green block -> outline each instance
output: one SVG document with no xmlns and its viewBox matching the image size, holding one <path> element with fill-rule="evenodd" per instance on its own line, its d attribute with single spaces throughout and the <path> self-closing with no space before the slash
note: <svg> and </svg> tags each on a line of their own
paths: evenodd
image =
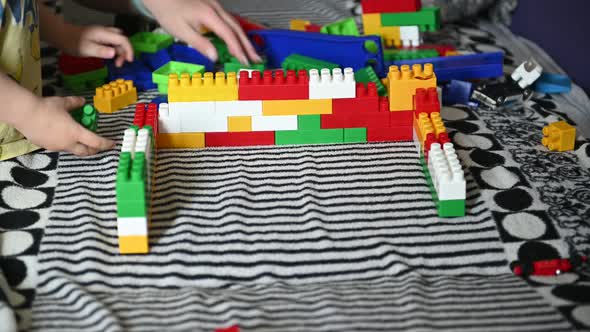
<svg viewBox="0 0 590 332">
<path fill-rule="evenodd" d="M 420 31 L 436 31 L 440 29 L 440 11 L 439 7 L 423 7 L 420 11 L 414 12 L 392 13 L 381 13 L 381 23 L 383 27 L 392 26 L 418 26 Z"/>
<path fill-rule="evenodd" d="M 133 201 L 144 200 L 145 203 L 147 177 L 146 174 L 146 165 L 145 152 L 136 153 L 134 159 L 131 158 L 131 152 L 122 152 L 121 154 L 116 176 L 116 196 L 117 202 Z"/>
<path fill-rule="evenodd" d="M 387 96 L 387 90 L 385 86 L 379 78 L 371 66 L 367 66 L 355 72 L 355 81 L 358 83 L 366 83 L 373 82 L 376 84 L 378 92 L 380 96 Z"/>
<path fill-rule="evenodd" d="M 286 131 L 275 131 L 275 145 L 290 145 L 313 144 L 343 143 L 343 129 L 328 129 L 324 130 L 308 130 Z"/>
<path fill-rule="evenodd" d="M 135 201 L 117 201 L 117 217 L 148 217 L 148 208 L 146 205 L 146 200 L 139 200 Z"/>
<path fill-rule="evenodd" d="M 354 18 L 349 18 L 344 20 L 343 20 L 326 25 L 321 28 L 320 32 L 322 33 L 335 35 L 354 36 L 360 36 L 360 34 Z"/>
<path fill-rule="evenodd" d="M 228 49 L 228 47 L 226 43 L 221 39 L 214 35 L 209 35 L 209 39 L 216 49 L 218 54 L 218 62 L 221 63 L 229 62 L 230 61 L 232 57 Z"/>
<path fill-rule="evenodd" d="M 169 75 L 174 73 L 180 76 L 181 74 L 186 73 L 192 75 L 197 72 L 204 73 L 205 71 L 205 67 L 201 65 L 172 61 L 156 70 L 152 75 L 152 81 L 158 85 L 158 89 L 160 93 L 164 94 L 168 94 L 168 87 Z"/>
<path fill-rule="evenodd" d="M 344 131 L 343 141 L 345 143 L 366 143 L 367 141 L 367 129 L 365 128 L 346 128 L 342 130 Z"/>
<path fill-rule="evenodd" d="M 129 38 L 137 58 L 141 53 L 155 53 L 172 45 L 174 41 L 173 37 L 169 35 L 149 32 L 139 32 Z"/>
<path fill-rule="evenodd" d="M 439 217 L 445 218 L 450 217 L 458 217 L 465 216 L 465 200 L 443 200 L 438 202 L 438 207 Z"/>
<path fill-rule="evenodd" d="M 108 75 L 108 71 L 106 67 L 97 70 L 73 75 L 62 75 L 64 87 L 73 91 L 74 92 L 81 92 L 87 90 L 92 90 L 103 85 Z"/>
<path fill-rule="evenodd" d="M 229 61 L 224 63 L 224 71 L 225 73 L 232 72 L 238 72 L 241 70 L 246 70 L 244 69 L 253 70 L 264 71 L 266 68 L 266 63 L 259 63 L 251 64 L 248 66 L 241 64 L 235 57 L 231 57 Z"/>
<path fill-rule="evenodd" d="M 71 113 L 72 117 L 85 128 L 91 131 L 96 132 L 97 128 L 98 113 L 95 108 L 91 105 L 86 105 L 72 112 Z"/>
<path fill-rule="evenodd" d="M 322 69 L 327 68 L 331 70 L 335 68 L 339 68 L 339 65 L 334 63 L 329 62 L 309 57 L 297 54 L 291 54 L 282 62 L 281 67 L 285 70 L 301 70 Z"/>
<path fill-rule="evenodd" d="M 409 50 L 399 49 L 384 49 L 384 57 L 385 61 L 397 61 L 410 60 L 430 58 L 439 57 L 440 55 L 437 50 L 433 49 L 413 49 Z"/>
<path fill-rule="evenodd" d="M 298 115 L 298 131 L 305 130 L 305 131 L 309 131 L 320 130 L 321 128 L 321 115 Z"/>
</svg>

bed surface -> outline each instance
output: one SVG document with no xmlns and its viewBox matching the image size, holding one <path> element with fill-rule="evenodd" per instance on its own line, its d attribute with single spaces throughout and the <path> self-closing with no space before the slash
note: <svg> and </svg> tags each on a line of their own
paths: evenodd
<svg viewBox="0 0 590 332">
<path fill-rule="evenodd" d="M 523 258 L 545 259 L 569 256 L 571 251 L 590 254 L 590 144 L 580 137 L 573 153 L 549 153 L 540 145 L 542 126 L 559 119 L 566 119 L 588 135 L 590 128 L 590 102 L 581 90 L 575 86 L 571 94 L 561 96 L 537 95 L 525 105 L 499 111 L 470 110 L 462 107 L 447 107 L 441 112 L 466 172 L 468 183 L 467 214 L 465 218 L 439 219 L 412 142 L 284 147 L 229 148 L 159 152 L 150 239 L 152 250 L 147 256 L 119 256 L 117 247 L 114 181 L 118 158 L 118 148 L 85 160 L 65 154 L 40 152 L 0 164 L 0 331 L 10 331 L 10 318 L 16 314 L 20 328 L 47 331 L 82 330 L 86 331 L 163 330 L 208 331 L 238 323 L 244 331 L 270 331 L 513 330 L 557 331 L 590 328 L 590 273 L 586 272 L 523 280 L 511 274 L 510 265 Z M 471 21 L 445 26 L 434 40 L 454 43 L 475 52 L 505 50 L 506 73 L 532 54 L 548 72 L 561 72 L 558 66 L 540 49 L 503 28 L 484 22 Z M 246 17 L 281 28 L 292 18 L 304 18 L 320 24 L 347 17 L 354 11 L 339 1 L 300 1 L 296 9 L 287 1 L 260 2 L 265 6 L 253 6 L 250 0 L 248 8 L 232 8 Z M 133 108 L 100 117 L 99 133 L 120 142 L 123 130 L 132 123 Z M 55 66 L 55 50 L 44 48 L 45 94 L 61 94 Z M 156 92 L 142 93 L 140 102 L 150 102 Z"/>
</svg>

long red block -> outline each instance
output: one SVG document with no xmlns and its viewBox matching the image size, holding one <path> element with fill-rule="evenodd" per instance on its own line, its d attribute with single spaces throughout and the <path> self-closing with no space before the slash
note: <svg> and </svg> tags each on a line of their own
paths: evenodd
<svg viewBox="0 0 590 332">
<path fill-rule="evenodd" d="M 58 67 L 62 74 L 67 75 L 74 75 L 97 70 L 103 68 L 105 64 L 104 60 L 99 58 L 88 58 L 73 56 L 65 54 L 61 54 L 58 59 Z"/>
<path fill-rule="evenodd" d="M 421 10 L 421 0 L 362 0 L 361 3 L 363 14 L 376 13 L 383 13 L 406 12 L 415 12 Z"/>
<path fill-rule="evenodd" d="M 413 121 L 414 113 L 413 109 L 408 111 L 396 111 L 390 112 L 390 126 L 394 127 L 397 126 L 413 126 Z"/>
<path fill-rule="evenodd" d="M 332 104 L 333 114 L 355 114 L 361 112 L 379 112 L 379 98 L 377 88 L 375 82 L 371 82 L 366 85 L 360 83 L 356 85 L 356 98 L 333 99 Z"/>
<path fill-rule="evenodd" d="M 287 77 L 282 70 L 278 70 L 273 73 L 271 70 L 265 70 L 262 77 L 259 71 L 252 72 L 250 77 L 247 75 L 240 75 L 239 84 L 239 100 L 286 100 L 309 99 L 309 82 L 306 70 L 300 70 L 297 75 L 293 70 L 287 71 Z"/>
<path fill-rule="evenodd" d="M 421 113 L 426 113 L 430 116 L 431 113 L 436 112 L 440 112 L 441 108 L 440 101 L 439 103 L 437 88 L 420 89 L 416 89 L 416 93 L 414 97 L 414 108 L 416 116 Z"/>
<path fill-rule="evenodd" d="M 206 147 L 240 146 L 272 145 L 275 145 L 275 131 L 265 131 L 263 132 L 231 132 L 227 133 L 223 132 L 217 133 L 205 133 L 205 143 Z"/>
<path fill-rule="evenodd" d="M 308 24 L 304 26 L 306 32 L 314 32 L 318 33 L 322 31 L 321 30 L 322 26 L 314 24 Z"/>
<path fill-rule="evenodd" d="M 398 126 L 396 127 L 384 127 L 380 128 L 372 127 L 367 128 L 367 141 L 370 142 L 398 141 L 405 141 L 413 139 L 413 126 Z"/>
<path fill-rule="evenodd" d="M 158 137 L 159 130 L 158 123 L 159 123 L 158 116 L 158 105 L 154 103 L 144 104 L 145 103 L 140 103 L 136 105 L 136 109 L 134 117 L 133 124 L 139 128 L 143 128 L 145 126 L 151 126 L 154 134 L 154 137 Z"/>
</svg>

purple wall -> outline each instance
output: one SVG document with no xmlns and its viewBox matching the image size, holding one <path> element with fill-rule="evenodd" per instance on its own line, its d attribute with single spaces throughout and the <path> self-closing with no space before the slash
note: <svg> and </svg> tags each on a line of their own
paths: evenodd
<svg viewBox="0 0 590 332">
<path fill-rule="evenodd" d="M 586 92 L 590 92 L 590 0 L 520 0 L 518 8 L 514 14 L 511 28 L 514 33 L 521 35 L 539 44 L 568 74 L 576 83 L 584 88 Z"/>
</svg>

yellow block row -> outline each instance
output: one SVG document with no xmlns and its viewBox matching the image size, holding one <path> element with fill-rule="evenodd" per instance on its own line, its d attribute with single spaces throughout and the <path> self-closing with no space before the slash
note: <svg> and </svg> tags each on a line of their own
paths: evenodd
<svg viewBox="0 0 590 332">
<path fill-rule="evenodd" d="M 169 76 L 168 97 L 168 102 L 182 102 L 215 101 L 231 101 L 238 100 L 238 88 L 237 75 L 234 71 L 227 74 L 222 72 L 214 73 L 208 72 L 204 74 L 196 73 L 191 76 L 186 72 L 179 77 L 176 73 Z"/>
</svg>

